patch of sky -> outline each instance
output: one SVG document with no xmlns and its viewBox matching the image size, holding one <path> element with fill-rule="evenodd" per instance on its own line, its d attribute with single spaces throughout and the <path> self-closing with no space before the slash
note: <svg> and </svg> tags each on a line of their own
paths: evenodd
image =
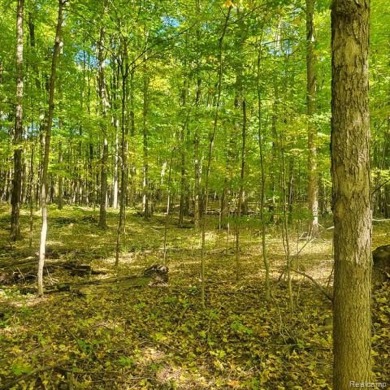
<svg viewBox="0 0 390 390">
<path fill-rule="evenodd" d="M 94 55 L 85 51 L 86 50 L 80 50 L 76 52 L 75 56 L 75 60 L 76 64 L 80 65 L 84 65 L 85 64 L 88 68 L 97 69 L 98 67 L 98 58 Z M 107 64 L 110 63 L 106 59 Z"/>
<path fill-rule="evenodd" d="M 25 139 L 27 139 L 31 136 L 33 136 L 39 133 L 40 129 L 40 127 L 38 123 L 32 122 L 26 126 Z"/>
<path fill-rule="evenodd" d="M 161 20 L 163 24 L 163 26 L 167 27 L 171 27 L 175 28 L 179 26 L 180 26 L 180 22 L 178 18 L 167 15 L 161 17 Z"/>
</svg>

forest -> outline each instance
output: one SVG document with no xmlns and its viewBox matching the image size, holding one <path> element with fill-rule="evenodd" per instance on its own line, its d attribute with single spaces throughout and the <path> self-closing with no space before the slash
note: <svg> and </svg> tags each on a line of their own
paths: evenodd
<svg viewBox="0 0 390 390">
<path fill-rule="evenodd" d="M 0 389 L 195 389 L 299 390 L 314 389 L 387 388 L 390 384 L 390 126 L 390 11 L 386 0 L 204 0 L 0 0 Z"/>
</svg>

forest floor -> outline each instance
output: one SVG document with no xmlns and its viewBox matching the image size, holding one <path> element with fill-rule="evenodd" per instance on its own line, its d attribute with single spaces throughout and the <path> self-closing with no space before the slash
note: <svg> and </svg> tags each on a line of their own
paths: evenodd
<svg viewBox="0 0 390 390">
<path fill-rule="evenodd" d="M 218 230 L 216 217 L 210 217 L 207 222 L 205 259 L 207 283 L 206 308 L 202 307 L 200 289 L 200 233 L 191 227 L 179 228 L 175 217 L 156 216 L 147 221 L 132 211 L 128 211 L 126 232 L 118 267 L 115 267 L 117 213 L 108 212 L 108 230 L 97 229 L 97 210 L 80 208 L 50 209 L 48 244 L 50 249 L 44 280 L 47 292 L 42 298 L 35 295 L 35 280 L 40 221 L 38 211 L 34 218 L 34 232 L 29 234 L 27 211 L 23 211 L 22 222 L 24 239 L 12 246 L 9 241 L 9 207 L 0 206 L 0 389 L 119 389 L 252 389 L 256 390 L 309 389 L 331 389 L 332 353 L 332 323 L 331 302 L 321 290 L 331 293 L 332 257 L 331 231 L 323 229 L 320 237 L 309 242 L 299 239 L 299 228 L 290 231 L 290 250 L 294 267 L 313 278 L 318 285 L 301 274 L 293 273 L 293 308 L 290 302 L 287 285 L 283 271 L 286 259 L 280 228 L 273 225 L 268 228 L 266 241 L 271 270 L 272 300 L 266 302 L 258 221 L 253 216 L 243 224 L 240 233 L 239 274 L 237 278 L 234 235 L 227 230 Z M 389 288 L 388 283 L 373 291 L 373 331 L 374 369 L 379 383 L 390 379 Z M 143 270 L 150 265 L 164 263 L 164 238 L 166 229 L 166 263 L 170 269 L 168 285 L 151 287 L 142 283 Z M 374 247 L 390 243 L 388 224 L 374 226 Z M 91 266 L 91 274 L 77 277 L 76 265 Z"/>
</svg>

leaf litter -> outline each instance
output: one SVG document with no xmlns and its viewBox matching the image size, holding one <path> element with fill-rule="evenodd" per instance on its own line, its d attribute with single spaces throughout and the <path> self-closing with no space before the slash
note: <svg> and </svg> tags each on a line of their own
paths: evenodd
<svg viewBox="0 0 390 390">
<path fill-rule="evenodd" d="M 264 274 L 258 239 L 252 230 L 243 230 L 240 257 L 240 279 L 236 281 L 234 242 L 225 232 L 209 227 L 210 240 L 206 254 L 207 283 L 205 308 L 201 307 L 199 274 L 200 270 L 199 233 L 192 229 L 180 230 L 173 222 L 169 223 L 167 260 L 170 271 L 168 287 L 151 287 L 137 282 L 142 270 L 153 264 L 162 262 L 163 233 L 154 227 L 161 221 L 158 217 L 147 222 L 136 216 L 128 216 L 127 238 L 122 248 L 119 267 L 114 267 L 115 214 L 111 215 L 108 231 L 98 231 L 89 212 L 73 214 L 70 207 L 65 217 L 50 227 L 50 243 L 59 253 L 53 264 L 75 260 L 103 273 L 83 277 L 71 276 L 61 267 L 51 269 L 45 276 L 46 287 L 67 283 L 70 287 L 64 291 L 56 290 L 39 299 L 32 293 L 22 294 L 22 288 L 35 288 L 32 282 L 4 285 L 0 291 L 0 389 L 254 389 L 258 390 L 281 389 L 331 389 L 332 355 L 331 302 L 315 285 L 301 275 L 294 275 L 294 309 L 288 306 L 287 285 L 282 275 L 285 255 L 276 230 L 267 241 L 272 270 L 272 301 L 265 301 Z M 373 342 L 375 369 L 378 380 L 384 380 L 390 375 L 389 358 L 390 350 L 388 288 L 386 284 L 373 293 Z M 295 260 L 303 270 L 329 290 L 332 270 L 330 237 L 308 244 Z M 9 269 L 9 261 L 24 260 L 30 253 L 26 239 L 7 252 L 9 256 L 2 259 Z M 87 236 L 94 238 L 89 249 L 84 246 Z M 1 236 L 1 245 L 7 248 L 6 236 Z M 379 240 L 383 232 L 378 231 L 376 236 Z"/>
</svg>

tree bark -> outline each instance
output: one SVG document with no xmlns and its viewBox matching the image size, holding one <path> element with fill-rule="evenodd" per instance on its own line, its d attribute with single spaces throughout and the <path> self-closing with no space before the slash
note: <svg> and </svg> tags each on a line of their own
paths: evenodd
<svg viewBox="0 0 390 390">
<path fill-rule="evenodd" d="M 194 228 L 200 228 L 201 212 L 202 209 L 201 204 L 201 176 L 202 168 L 201 170 L 202 162 L 201 164 L 200 145 L 200 131 L 199 126 L 197 123 L 195 128 L 193 141 L 194 149 L 194 202 L 193 200 L 194 208 Z M 202 81 L 198 75 L 197 79 L 196 90 L 195 103 L 196 111 L 200 104 L 201 95 L 202 91 L 201 89 Z"/>
<path fill-rule="evenodd" d="M 48 108 L 45 117 L 43 129 L 44 143 L 44 153 L 42 169 L 41 192 L 40 197 L 42 212 L 42 220 L 39 255 L 38 272 L 37 278 L 38 280 L 38 295 L 43 296 L 43 271 L 45 259 L 46 240 L 48 227 L 47 215 L 48 217 L 47 205 L 48 179 L 48 171 L 50 152 L 51 131 L 54 112 L 54 101 L 56 78 L 58 60 L 62 44 L 61 36 L 62 32 L 63 16 L 63 10 L 67 0 L 59 0 L 58 5 L 58 13 L 55 40 L 51 66 L 51 72 L 49 82 Z"/>
<path fill-rule="evenodd" d="M 370 306 L 371 292 L 371 235 L 372 231 L 370 201 L 370 178 L 369 149 L 370 134 L 369 125 L 368 74 L 369 4 L 369 0 L 334 0 L 331 13 L 332 27 L 332 133 L 331 143 L 332 165 L 335 268 L 334 285 L 334 327 L 333 334 L 334 356 L 334 371 L 333 388 L 339 390 L 350 389 L 353 383 L 370 382 L 372 378 L 371 361 L 371 310 Z"/>
<path fill-rule="evenodd" d="M 100 181 L 100 205 L 98 226 L 102 229 L 107 229 L 106 211 L 107 195 L 108 188 L 107 177 L 108 176 L 107 171 L 108 159 L 109 155 L 107 133 L 107 109 L 109 105 L 106 90 L 105 69 L 104 71 L 105 63 L 104 43 L 105 35 L 105 30 L 103 26 L 100 29 L 100 34 L 98 48 L 98 90 L 100 103 L 101 119 L 101 129 L 103 140 L 103 146 L 101 162 Z M 106 8 L 107 1 L 104 1 L 104 8 Z"/>
<path fill-rule="evenodd" d="M 217 132 L 219 121 L 222 88 L 223 70 L 224 65 L 223 58 L 223 46 L 229 20 L 231 14 L 232 6 L 229 7 L 224 23 L 221 35 L 219 39 L 218 46 L 219 51 L 218 56 L 218 67 L 215 102 L 215 109 L 213 123 L 208 136 L 209 141 L 208 143 L 206 165 L 204 172 L 203 186 L 201 192 L 202 197 L 201 202 L 202 207 L 201 214 L 201 268 L 200 272 L 201 280 L 201 299 L 202 307 L 205 307 L 206 303 L 206 269 L 205 258 L 206 236 L 206 220 L 205 215 L 207 211 L 209 190 L 209 183 L 214 144 Z"/>
<path fill-rule="evenodd" d="M 15 241 L 21 238 L 20 230 L 20 222 L 19 218 L 20 214 L 21 192 L 22 186 L 22 148 L 23 126 L 23 105 L 24 83 L 23 60 L 23 49 L 24 51 L 23 36 L 24 10 L 24 0 L 18 0 L 17 5 L 16 36 L 17 45 L 16 46 L 16 110 L 15 115 L 14 142 L 14 164 L 13 181 L 11 197 L 11 240 Z"/>
<path fill-rule="evenodd" d="M 267 302 L 270 301 L 271 296 L 270 273 L 270 266 L 267 252 L 266 235 L 266 225 L 264 209 L 266 204 L 266 175 L 264 150 L 265 146 L 265 129 L 262 124 L 263 114 L 263 109 L 262 96 L 263 92 L 261 84 L 262 66 L 262 54 L 261 45 L 259 45 L 259 49 L 257 61 L 257 72 L 256 76 L 257 96 L 258 133 L 259 156 L 260 170 L 260 211 L 261 233 L 261 244 L 262 254 L 265 272 L 265 297 Z"/>
<path fill-rule="evenodd" d="M 180 138 L 180 198 L 179 215 L 178 222 L 179 226 L 184 226 L 184 217 L 188 215 L 188 192 L 187 157 L 187 138 L 189 126 L 189 115 L 187 105 L 187 99 L 189 88 L 188 72 L 187 67 L 187 63 L 185 60 L 184 67 L 184 80 L 180 95 L 180 104 L 183 112 L 188 114 L 184 114 L 185 118 L 181 126 L 179 138 Z M 186 40 L 186 46 L 187 44 L 187 38 Z"/>
<path fill-rule="evenodd" d="M 236 276 L 236 280 L 239 281 L 241 271 L 240 268 L 240 222 L 244 204 L 245 204 L 245 198 L 244 184 L 246 164 L 246 153 L 247 131 L 247 121 L 246 100 L 243 85 L 243 72 L 241 58 L 236 65 L 236 69 L 235 97 L 234 106 L 237 113 L 237 118 L 239 118 L 235 124 L 238 129 L 241 127 L 241 160 L 240 175 L 238 199 L 237 205 L 235 229 L 236 236 L 235 247 Z M 243 47 L 245 40 L 245 33 L 239 8 L 237 8 L 237 17 L 239 21 L 238 25 L 239 27 L 239 35 L 236 44 L 236 49 L 240 59 L 243 51 Z"/>
<path fill-rule="evenodd" d="M 202 160 L 200 152 L 200 137 L 201 139 L 199 124 L 195 124 L 193 143 L 194 173 L 194 194 L 193 198 L 194 220 L 194 226 L 197 230 L 200 226 L 202 210 L 201 204 L 202 200 L 201 188 L 202 166 Z M 196 61 L 196 65 L 195 69 L 196 75 L 195 100 L 195 115 L 197 115 L 201 101 L 202 95 L 201 61 L 198 57 Z M 196 0 L 195 5 L 195 11 L 196 15 L 200 15 L 201 11 L 200 0 Z M 199 45 L 201 41 L 201 32 L 200 28 L 196 28 L 196 39 L 197 45 Z M 196 48 L 200 50 L 200 46 Z"/>
<path fill-rule="evenodd" d="M 63 176 L 61 172 L 58 176 L 58 209 L 61 210 L 63 209 Z M 58 162 L 60 166 L 60 170 L 62 171 L 63 157 L 62 143 L 60 140 L 58 147 Z"/>
<path fill-rule="evenodd" d="M 316 93 L 316 57 L 314 51 L 314 12 L 315 0 L 306 0 L 306 33 L 307 37 L 306 54 L 306 66 L 307 80 L 306 91 L 307 117 L 308 123 L 307 127 L 308 137 L 308 207 L 310 215 L 308 237 L 317 236 L 319 224 L 318 219 L 318 184 L 317 161 L 316 134 L 316 126 L 314 121 Z"/>
<path fill-rule="evenodd" d="M 119 64 L 121 79 L 121 155 L 121 164 L 120 172 L 121 176 L 120 189 L 120 197 L 119 202 L 120 206 L 119 215 L 117 234 L 116 259 L 115 264 L 117 267 L 119 264 L 119 260 L 121 241 L 121 236 L 125 233 L 126 213 L 127 196 L 128 176 L 128 149 L 129 119 L 126 111 L 126 107 L 128 103 L 128 84 L 129 66 L 127 61 L 128 55 L 127 46 L 127 42 L 125 39 L 121 45 L 121 51 L 122 49 L 120 64 Z"/>
<path fill-rule="evenodd" d="M 143 152 L 143 188 L 142 186 L 143 194 L 142 203 L 143 211 L 143 215 L 145 219 L 150 218 L 151 214 L 150 195 L 149 172 L 149 138 L 148 121 L 149 99 L 149 77 L 147 71 L 147 67 L 146 63 L 147 59 L 146 57 L 143 68 L 143 101 L 142 118 Z M 146 31 L 145 33 L 145 39 L 147 38 Z"/>
</svg>

